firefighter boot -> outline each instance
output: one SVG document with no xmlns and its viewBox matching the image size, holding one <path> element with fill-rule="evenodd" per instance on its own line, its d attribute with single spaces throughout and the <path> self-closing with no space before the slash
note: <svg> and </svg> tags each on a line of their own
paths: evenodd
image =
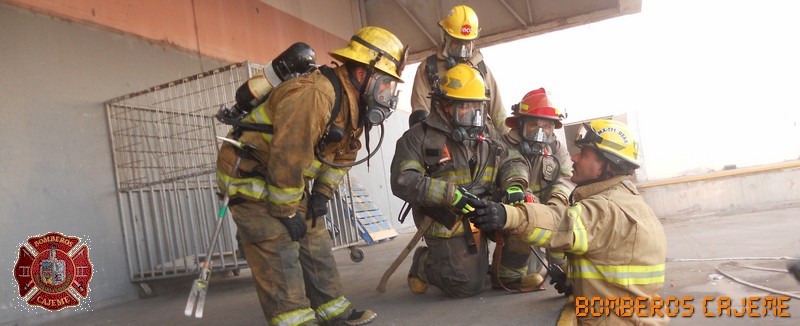
<svg viewBox="0 0 800 326">
<path fill-rule="evenodd" d="M 374 311 L 368 310 L 361 311 L 353 309 L 347 318 L 343 320 L 343 324 L 349 326 L 353 326 L 364 325 L 369 323 L 374 320 L 378 316 Z"/>
<path fill-rule="evenodd" d="M 504 289 L 525 292 L 539 290 L 543 289 L 544 278 L 538 274 L 530 274 L 519 278 L 508 279 L 506 278 L 498 278 L 493 275 L 491 276 L 492 289 Z"/>
<path fill-rule="evenodd" d="M 417 247 L 413 255 L 411 268 L 410 268 L 407 281 L 410 289 L 412 293 L 419 294 L 423 294 L 427 292 L 428 286 L 427 282 L 423 280 L 419 271 L 420 270 L 421 262 L 427 255 L 428 247 Z"/>
</svg>

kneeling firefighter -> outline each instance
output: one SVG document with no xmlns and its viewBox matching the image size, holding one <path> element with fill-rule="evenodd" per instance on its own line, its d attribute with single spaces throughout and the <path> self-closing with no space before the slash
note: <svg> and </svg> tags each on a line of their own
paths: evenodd
<svg viewBox="0 0 800 326">
<path fill-rule="evenodd" d="M 498 193 L 519 193 L 527 187 L 527 169 L 519 153 L 499 141 L 497 132 L 492 125 L 485 125 L 487 96 L 484 81 L 477 70 L 465 64 L 459 64 L 446 72 L 431 97 L 433 110 L 427 119 L 414 125 L 397 141 L 396 150 L 391 167 L 391 184 L 394 195 L 408 202 L 412 209 L 415 223 L 424 236 L 427 247 L 418 247 L 414 253 L 412 266 L 408 276 L 408 283 L 412 292 L 419 294 L 427 292 L 428 284 L 436 286 L 450 297 L 467 297 L 480 293 L 484 288 L 488 266 L 488 249 L 485 235 L 478 232 L 463 216 L 471 210 L 470 202 L 480 202 L 477 197 L 490 197 Z M 421 225 L 432 225 L 426 230 Z M 426 219 L 436 221 L 431 224 Z"/>
<path fill-rule="evenodd" d="M 330 52 L 331 56 L 345 64 L 335 68 L 321 67 L 317 70 L 284 81 L 273 89 L 266 100 L 244 115 L 229 136 L 257 149 L 244 152 L 224 143 L 220 151 L 217 164 L 218 186 L 231 197 L 230 206 L 241 237 L 265 317 L 270 325 L 362 325 L 373 320 L 377 315 L 369 310 L 359 311 L 343 296 L 342 287 L 332 251 L 330 237 L 325 227 L 315 227 L 316 218 L 327 214 L 327 202 L 356 157 L 361 145 L 359 138 L 364 130 L 382 123 L 393 111 L 397 100 L 396 86 L 400 79 L 407 50 L 395 35 L 379 27 L 364 27 L 353 35 L 346 47 Z"/>
<path fill-rule="evenodd" d="M 569 205 L 569 197 L 575 186 L 569 180 L 572 174 L 569 154 L 565 145 L 561 143 L 555 134 L 555 129 L 563 128 L 561 120 L 565 118 L 564 114 L 552 104 L 545 89 L 539 88 L 525 94 L 520 102 L 512 106 L 512 116 L 505 120 L 506 126 L 510 128 L 508 134 L 504 135 L 504 140 L 520 152 L 525 159 L 529 169 L 529 188 L 526 192 L 526 202 L 534 202 L 546 204 L 552 206 L 561 206 L 565 207 Z M 566 269 L 564 253 L 550 250 L 548 255 L 550 264 L 557 264 L 561 269 Z M 508 247 L 508 251 L 516 251 L 521 255 L 530 255 L 530 248 L 526 245 L 518 248 Z M 539 261 L 534 261 L 532 265 L 533 273 L 540 269 Z M 504 274 L 502 269 L 500 275 Z"/>
</svg>

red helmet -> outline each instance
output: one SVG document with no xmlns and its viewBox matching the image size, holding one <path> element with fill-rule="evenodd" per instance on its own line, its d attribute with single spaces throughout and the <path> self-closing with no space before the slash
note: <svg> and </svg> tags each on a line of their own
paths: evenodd
<svg viewBox="0 0 800 326">
<path fill-rule="evenodd" d="M 512 116 L 506 119 L 505 122 L 506 126 L 513 128 L 517 128 L 519 125 L 519 119 L 524 116 L 553 120 L 555 124 L 556 129 L 561 128 L 562 124 L 560 120 L 564 119 L 565 117 L 558 109 L 554 108 L 547 96 L 546 90 L 543 87 L 530 92 L 525 95 L 520 103 L 512 106 Z"/>
</svg>

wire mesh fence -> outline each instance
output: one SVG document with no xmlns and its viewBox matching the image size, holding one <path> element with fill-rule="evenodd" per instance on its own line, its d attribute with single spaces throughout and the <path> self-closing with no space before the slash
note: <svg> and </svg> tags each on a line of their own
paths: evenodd
<svg viewBox="0 0 800 326">
<path fill-rule="evenodd" d="M 213 231 L 216 212 L 219 207 L 214 176 L 216 157 L 219 145 L 215 136 L 224 136 L 228 128 L 213 119 L 220 105 L 233 105 L 236 88 L 259 70 L 259 66 L 245 62 L 220 68 L 153 87 L 107 101 L 106 106 L 113 151 L 125 243 L 132 281 L 142 281 L 191 274 L 198 270 L 202 260 L 213 259 L 215 270 L 239 269 L 247 264 L 236 255 L 235 231 L 229 217 L 225 219 L 216 254 L 212 257 L 203 257 Z"/>
</svg>

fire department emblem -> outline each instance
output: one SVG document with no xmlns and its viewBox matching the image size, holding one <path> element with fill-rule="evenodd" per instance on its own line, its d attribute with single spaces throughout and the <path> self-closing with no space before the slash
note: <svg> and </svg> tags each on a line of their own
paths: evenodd
<svg viewBox="0 0 800 326">
<path fill-rule="evenodd" d="M 42 236 L 31 237 L 20 248 L 17 262 L 14 268 L 14 276 L 18 284 L 20 297 L 32 306 L 38 306 L 51 311 L 57 311 L 67 307 L 76 306 L 80 303 L 79 298 L 86 298 L 89 290 L 89 284 L 92 274 L 92 266 L 89 258 L 88 247 L 84 244 L 79 246 L 80 238 L 66 236 L 60 233 L 51 232 Z"/>
<path fill-rule="evenodd" d="M 471 33 L 472 29 L 471 25 L 467 24 L 464 25 L 463 24 L 460 30 L 461 34 L 467 36 L 465 35 L 469 35 Z"/>
</svg>

